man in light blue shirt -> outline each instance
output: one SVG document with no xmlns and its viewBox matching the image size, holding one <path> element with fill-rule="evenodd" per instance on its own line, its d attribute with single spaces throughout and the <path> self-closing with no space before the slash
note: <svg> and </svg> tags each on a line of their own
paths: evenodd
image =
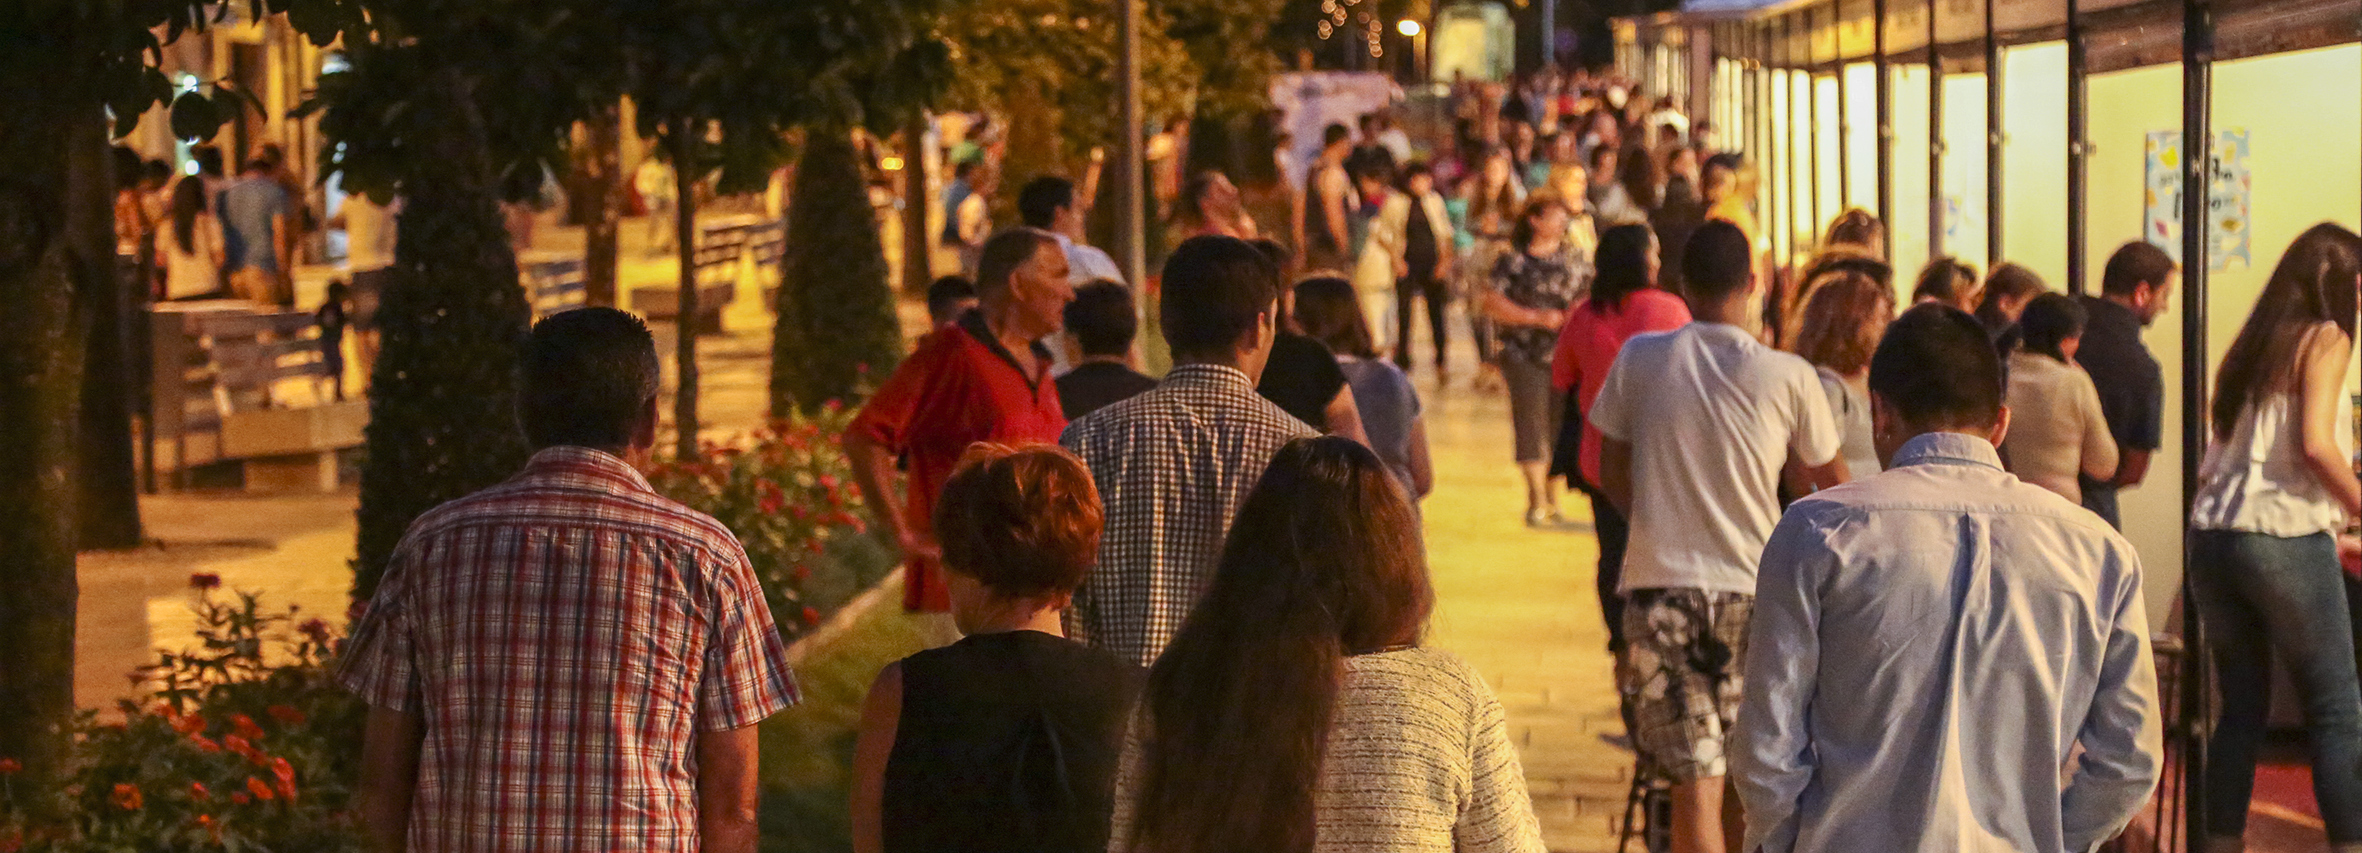
<svg viewBox="0 0 2362 853">
<path fill-rule="evenodd" d="M 1790 507 L 1764 551 L 1749 643 L 1745 696 L 1731 759 L 1747 813 L 1747 851 L 1943 851 L 1947 853 L 2088 851 L 2115 835 L 2147 799 L 2161 770 L 2161 726 L 2137 556 L 2129 544 L 2094 513 L 2003 471 L 1995 447 L 2007 429 L 1998 358 L 1975 320 L 1951 308 L 1922 304 L 1890 326 L 1870 368 L 1872 407 L 1885 473 L 1814 494 Z"/>
</svg>

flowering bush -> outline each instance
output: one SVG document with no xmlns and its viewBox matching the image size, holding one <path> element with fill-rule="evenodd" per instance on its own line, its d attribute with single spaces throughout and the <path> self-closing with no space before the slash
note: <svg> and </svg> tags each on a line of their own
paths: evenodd
<svg viewBox="0 0 2362 853">
<path fill-rule="evenodd" d="M 300 619 L 299 610 L 265 611 L 253 592 L 218 597 L 219 577 L 201 573 L 190 580 L 197 592 L 198 648 L 160 654 L 159 662 L 131 676 L 136 684 L 157 686 L 145 702 L 121 701 L 121 719 L 101 723 L 94 712 L 83 712 L 76 724 L 73 764 L 63 785 L 41 789 L 15 783 L 16 762 L 0 758 L 0 853 L 111 851 L 357 851 L 365 849 L 357 821 L 348 806 L 357 769 L 363 704 L 330 682 L 336 636 L 322 619 Z"/>
<path fill-rule="evenodd" d="M 813 417 L 781 420 L 734 441 L 702 443 L 697 459 L 661 459 L 645 473 L 656 490 L 718 520 L 738 537 L 747 552 L 782 633 L 791 639 L 815 628 L 835 603 L 811 594 L 816 583 L 838 589 L 847 585 L 845 575 L 871 575 L 861 563 L 877 563 L 883 554 L 869 536 L 849 463 L 837 440 L 853 416 L 833 402 Z M 864 586 L 875 577 L 856 577 L 850 586 Z"/>
</svg>

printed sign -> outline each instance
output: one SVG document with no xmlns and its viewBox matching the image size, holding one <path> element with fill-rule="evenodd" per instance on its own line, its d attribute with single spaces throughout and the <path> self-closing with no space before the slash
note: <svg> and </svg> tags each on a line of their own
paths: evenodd
<svg viewBox="0 0 2362 853">
<path fill-rule="evenodd" d="M 2250 132 L 2244 128 L 2218 132 L 2210 162 L 2206 220 L 2209 228 L 2209 269 L 2218 271 L 2226 269 L 2235 261 L 2243 267 L 2253 265 L 2250 239 L 2252 188 Z M 2148 132 L 2145 143 L 2144 237 L 2165 250 L 2179 262 L 2181 258 L 2182 174 L 2181 130 Z"/>
</svg>

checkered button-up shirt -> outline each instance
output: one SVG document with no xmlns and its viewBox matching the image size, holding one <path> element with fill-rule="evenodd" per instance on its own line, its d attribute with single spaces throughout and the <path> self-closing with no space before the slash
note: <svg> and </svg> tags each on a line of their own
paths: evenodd
<svg viewBox="0 0 2362 853">
<path fill-rule="evenodd" d="M 1070 634 L 1146 667 L 1154 662 L 1209 585 L 1232 517 L 1280 446 L 1316 432 L 1256 393 L 1254 384 L 1243 372 L 1222 365 L 1178 365 L 1155 389 L 1092 413 L 1068 426 L 1060 441 L 1088 465 L 1105 504 L 1105 526 L 1096 567 L 1076 594 L 1066 621 Z"/>
<path fill-rule="evenodd" d="M 735 537 L 714 520 L 656 494 L 638 472 L 615 456 L 575 446 L 539 451 L 520 476 L 422 515 L 408 530 L 371 605 L 348 641 L 340 680 L 370 704 L 419 715 L 425 732 L 407 838 L 415 851 L 695 851 L 698 845 L 696 737 L 751 725 L 798 700 L 785 649 L 749 563 Z"/>
</svg>

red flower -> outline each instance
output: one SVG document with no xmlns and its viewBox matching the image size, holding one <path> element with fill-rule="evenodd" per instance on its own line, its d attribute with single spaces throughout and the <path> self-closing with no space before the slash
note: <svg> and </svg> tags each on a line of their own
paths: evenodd
<svg viewBox="0 0 2362 853">
<path fill-rule="evenodd" d="M 230 800 L 233 804 L 243 806 L 252 802 L 252 798 L 247 794 L 243 792 L 233 792 L 230 796 Z"/>
<path fill-rule="evenodd" d="M 20 762 L 13 758 L 0 758 L 0 776 L 7 776 L 14 775 L 22 771 L 22 766 Z"/>
<path fill-rule="evenodd" d="M 206 830 L 214 843 L 218 845 L 221 841 L 221 831 L 219 825 L 211 815 L 201 814 L 196 818 L 195 823 Z"/>
<path fill-rule="evenodd" d="M 202 751 L 211 754 L 219 754 L 222 750 L 222 745 L 200 734 L 189 734 L 189 740 Z"/>
<path fill-rule="evenodd" d="M 283 757 L 272 757 L 269 762 L 269 767 L 276 779 L 284 783 L 292 783 L 295 775 L 291 764 Z"/>
<path fill-rule="evenodd" d="M 205 730 L 207 724 L 201 717 L 194 715 L 177 715 L 168 718 L 171 726 L 176 732 L 186 735 L 197 735 Z"/>
<path fill-rule="evenodd" d="M 200 802 L 209 800 L 211 795 L 206 786 L 200 782 L 190 782 L 190 791 L 192 799 Z"/>
<path fill-rule="evenodd" d="M 0 853 L 18 853 L 23 849 L 24 839 L 21 831 L 11 830 L 6 836 L 0 836 Z"/>
<path fill-rule="evenodd" d="M 193 588 L 199 590 L 211 590 L 220 587 L 222 583 L 220 575 L 213 573 L 193 573 L 189 579 L 189 585 Z"/>
<path fill-rule="evenodd" d="M 236 734 L 232 734 L 223 739 L 222 745 L 233 754 L 252 758 L 255 753 L 250 741 L 246 738 Z"/>
<path fill-rule="evenodd" d="M 270 786 L 258 778 L 249 775 L 245 786 L 255 799 L 263 801 L 270 801 L 276 796 Z"/>
<path fill-rule="evenodd" d="M 834 475 L 824 474 L 818 477 L 817 482 L 823 488 L 833 491 L 839 488 L 839 481 Z"/>
<path fill-rule="evenodd" d="M 110 798 L 112 804 L 127 811 L 136 811 L 142 808 L 144 801 L 140 790 L 134 785 L 127 783 L 119 783 L 114 786 Z"/>
<path fill-rule="evenodd" d="M 266 734 L 250 716 L 243 714 L 234 714 L 231 719 L 235 732 L 249 740 L 261 740 Z"/>
<path fill-rule="evenodd" d="M 299 710 L 289 705 L 280 704 L 271 706 L 265 710 L 272 717 L 282 723 L 290 725 L 302 725 L 307 721 L 307 717 Z"/>
<path fill-rule="evenodd" d="M 801 614 L 800 614 L 804 623 L 808 625 L 817 625 L 820 619 L 820 614 L 814 607 L 808 606 L 802 607 Z"/>
<path fill-rule="evenodd" d="M 793 578 L 798 581 L 808 580 L 811 575 L 812 571 L 809 565 L 798 563 L 793 570 Z"/>
<path fill-rule="evenodd" d="M 815 555 L 824 553 L 824 544 L 822 540 L 817 537 L 807 540 L 806 545 L 807 549 Z"/>
<path fill-rule="evenodd" d="M 786 496 L 778 485 L 771 481 L 765 480 L 760 482 L 758 489 L 760 494 L 758 504 L 760 511 L 767 515 L 776 515 L 784 508 L 786 501 Z"/>
</svg>

